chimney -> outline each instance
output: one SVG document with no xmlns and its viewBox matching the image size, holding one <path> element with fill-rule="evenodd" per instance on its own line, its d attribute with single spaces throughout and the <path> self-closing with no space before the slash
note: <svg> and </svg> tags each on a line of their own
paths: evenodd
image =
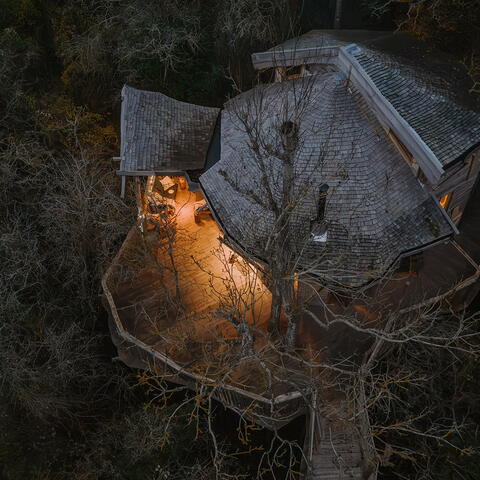
<svg viewBox="0 0 480 480">
<path fill-rule="evenodd" d="M 334 29 L 340 29 L 341 27 L 342 6 L 342 0 L 336 0 L 335 14 L 334 19 Z"/>
</svg>

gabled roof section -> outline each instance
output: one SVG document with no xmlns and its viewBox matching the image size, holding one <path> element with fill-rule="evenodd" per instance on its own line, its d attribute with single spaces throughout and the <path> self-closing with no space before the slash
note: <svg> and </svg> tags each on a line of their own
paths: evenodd
<svg viewBox="0 0 480 480">
<path fill-rule="evenodd" d="M 221 160 L 200 177 L 200 182 L 213 209 L 227 234 L 249 253 L 262 259 L 262 250 L 275 227 L 272 212 L 260 206 L 252 197 L 265 195 L 261 172 L 248 135 L 239 118 L 239 111 L 261 116 L 258 123 L 259 134 L 273 145 L 278 143 L 278 133 L 286 105 L 295 102 L 294 95 L 301 96 L 301 90 L 308 82 L 312 89 L 307 105 L 303 105 L 301 115 L 296 119 L 302 142 L 295 152 L 294 167 L 294 197 L 298 200 L 291 218 L 291 227 L 296 234 L 303 267 L 320 259 L 323 268 L 339 281 L 353 286 L 364 283 L 387 268 L 402 253 L 425 246 L 453 233 L 451 226 L 427 191 L 422 187 L 389 139 L 363 98 L 356 90 L 345 86 L 345 76 L 335 71 L 285 82 L 259 86 L 229 101 L 222 112 Z M 312 242 L 312 218 L 316 218 L 318 207 L 318 187 L 325 184 L 329 186 L 322 223 L 327 233 L 325 242 Z M 278 158 L 270 158 L 266 155 L 271 185 L 277 196 L 281 195 L 284 171 Z"/>
<path fill-rule="evenodd" d="M 190 169 L 202 169 L 205 164 L 207 153 L 220 109 L 200 106 L 178 101 L 160 93 L 140 90 L 125 85 L 122 91 L 121 134 L 121 161 L 119 174 L 138 174 L 178 172 Z"/>
<path fill-rule="evenodd" d="M 292 51 L 297 51 L 299 57 L 306 56 L 309 63 L 317 63 L 311 57 L 316 48 L 316 53 L 328 52 L 330 48 L 344 48 L 353 43 L 359 48 L 348 48 L 348 52 L 358 63 L 384 98 L 414 130 L 444 168 L 468 152 L 480 143 L 480 112 L 479 99 L 468 93 L 471 83 L 464 67 L 450 56 L 434 51 L 425 43 L 405 33 L 396 33 L 349 30 L 341 31 L 314 30 L 306 34 L 277 46 L 263 54 L 253 55 L 253 59 L 259 66 L 266 65 L 267 55 L 278 58 Z"/>
</svg>

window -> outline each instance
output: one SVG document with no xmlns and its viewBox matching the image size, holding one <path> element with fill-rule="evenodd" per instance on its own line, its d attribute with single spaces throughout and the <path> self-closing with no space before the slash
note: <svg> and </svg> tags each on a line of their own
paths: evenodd
<svg viewBox="0 0 480 480">
<path fill-rule="evenodd" d="M 270 69 L 266 69 L 259 71 L 258 76 L 259 82 L 263 84 L 267 84 L 272 83 L 275 81 L 275 69 L 273 68 L 268 68 Z"/>
<path fill-rule="evenodd" d="M 275 67 L 275 82 L 279 82 L 285 80 L 297 78 L 305 76 L 305 65 L 304 64 L 300 65 L 287 67 Z"/>
<path fill-rule="evenodd" d="M 418 178 L 419 182 L 426 184 L 426 179 L 425 175 L 421 170 L 410 151 L 401 140 L 400 140 L 392 129 L 388 130 L 388 135 L 392 141 L 398 149 L 402 155 L 402 156 L 407 162 L 410 167 Z"/>
<path fill-rule="evenodd" d="M 391 129 L 390 129 L 388 133 L 389 136 L 409 165 L 416 173 L 420 169 L 415 161 L 413 156 L 409 150 Z"/>
<path fill-rule="evenodd" d="M 299 65 L 298 66 L 294 66 L 286 68 L 286 77 L 287 79 L 298 78 L 304 76 L 305 65 Z"/>
<path fill-rule="evenodd" d="M 439 202 L 443 209 L 447 210 L 448 207 L 450 203 L 452 197 L 452 193 L 450 192 L 441 197 L 439 200 Z"/>
</svg>

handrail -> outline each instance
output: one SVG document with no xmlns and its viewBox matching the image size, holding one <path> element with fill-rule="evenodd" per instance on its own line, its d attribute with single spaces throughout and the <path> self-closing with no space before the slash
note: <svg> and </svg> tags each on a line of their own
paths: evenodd
<svg viewBox="0 0 480 480">
<path fill-rule="evenodd" d="M 313 453 L 315 438 L 315 434 L 316 412 L 316 399 L 317 401 L 316 391 L 314 391 L 312 399 L 312 404 L 310 408 L 310 431 L 309 436 L 310 434 L 309 445 L 309 462 L 311 463 L 313 459 Z"/>
</svg>

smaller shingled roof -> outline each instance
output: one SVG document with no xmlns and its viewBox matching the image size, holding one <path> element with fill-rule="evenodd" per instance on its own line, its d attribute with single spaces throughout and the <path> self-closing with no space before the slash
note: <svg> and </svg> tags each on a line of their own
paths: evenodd
<svg viewBox="0 0 480 480">
<path fill-rule="evenodd" d="M 121 134 L 121 157 L 120 172 L 153 172 L 157 173 L 200 169 L 204 167 L 207 153 L 220 109 L 200 106 L 178 101 L 160 93 L 140 90 L 125 85 L 122 91 Z"/>
</svg>

